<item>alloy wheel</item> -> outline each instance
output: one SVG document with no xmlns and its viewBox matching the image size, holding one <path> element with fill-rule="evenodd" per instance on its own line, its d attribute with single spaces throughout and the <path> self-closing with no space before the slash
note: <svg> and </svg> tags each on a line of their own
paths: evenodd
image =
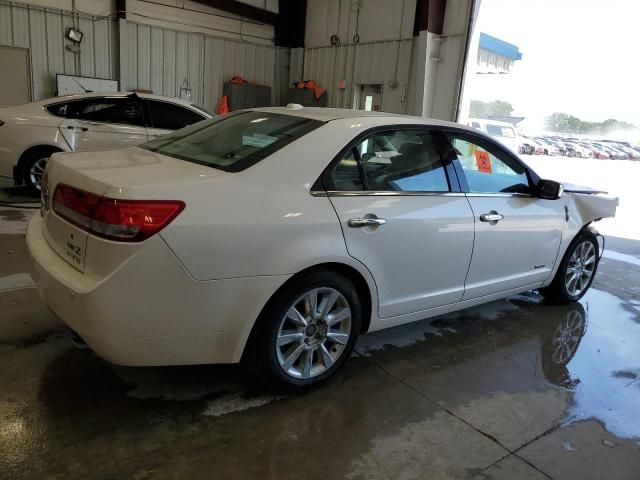
<svg viewBox="0 0 640 480">
<path fill-rule="evenodd" d="M 569 361 L 576 351 L 583 333 L 584 321 L 584 316 L 578 311 L 570 311 L 563 322 L 557 328 L 552 341 L 553 348 L 552 359 L 557 365 L 564 365 Z"/>
<path fill-rule="evenodd" d="M 295 300 L 290 306 L 281 320 L 276 337 L 276 355 L 280 366 L 289 376 L 299 379 L 308 379 L 318 376 L 330 369 L 344 352 L 351 336 L 352 314 L 349 304 L 344 296 L 338 290 L 328 287 L 321 287 L 309 290 Z"/>
<path fill-rule="evenodd" d="M 588 285 L 594 273 L 596 264 L 596 252 L 593 243 L 585 240 L 576 246 L 569 260 L 565 275 L 565 286 L 568 294 L 574 297 L 578 297 L 585 289 Z"/>
<path fill-rule="evenodd" d="M 43 158 L 39 158 L 34 162 L 29 171 L 29 178 L 30 182 L 37 190 L 41 190 L 41 182 L 44 172 L 48 158 L 44 157 Z"/>
</svg>

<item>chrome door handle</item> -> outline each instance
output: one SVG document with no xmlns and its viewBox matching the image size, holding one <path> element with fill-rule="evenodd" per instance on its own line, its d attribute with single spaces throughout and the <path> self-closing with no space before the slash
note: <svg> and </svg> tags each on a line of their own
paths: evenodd
<svg viewBox="0 0 640 480">
<path fill-rule="evenodd" d="M 492 212 L 480 215 L 480 220 L 483 222 L 498 222 L 498 221 L 503 219 L 504 217 L 503 215 L 499 214 L 496 212 L 492 211 Z"/>
<path fill-rule="evenodd" d="M 378 218 L 353 218 L 348 221 L 348 226 L 355 228 L 360 228 L 370 226 L 380 226 L 386 224 L 386 219 Z"/>
</svg>

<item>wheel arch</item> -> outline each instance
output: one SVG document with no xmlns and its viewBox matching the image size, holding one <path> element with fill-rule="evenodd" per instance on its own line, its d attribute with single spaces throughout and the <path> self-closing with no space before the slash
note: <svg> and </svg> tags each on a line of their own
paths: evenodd
<svg viewBox="0 0 640 480">
<path fill-rule="evenodd" d="M 343 275 L 353 283 L 361 300 L 363 312 L 362 324 L 360 333 L 366 333 L 369 329 L 374 311 L 374 306 L 375 292 L 371 292 L 371 287 L 364 274 L 354 267 L 345 263 L 339 262 L 326 262 L 313 265 L 303 269 L 291 277 L 279 287 L 262 309 L 261 314 L 277 296 L 281 291 L 304 276 L 314 272 L 333 272 Z"/>
<path fill-rule="evenodd" d="M 359 333 L 366 333 L 369 329 L 375 312 L 374 307 L 377 303 L 377 293 L 375 289 L 375 285 L 371 284 L 372 280 L 368 279 L 365 275 L 355 267 L 346 263 L 333 261 L 329 261 L 312 265 L 301 270 L 286 280 L 271 296 L 261 309 L 252 326 L 242 346 L 241 357 L 245 358 L 247 353 L 251 353 L 250 345 L 254 338 L 254 336 L 259 329 L 258 325 L 263 314 L 272 304 L 283 290 L 299 280 L 302 277 L 311 273 L 325 271 L 338 273 L 344 276 L 354 284 L 362 303 L 363 315 L 361 328 Z"/>
<path fill-rule="evenodd" d="M 57 145 L 45 144 L 38 144 L 40 145 L 35 145 L 28 148 L 22 153 L 17 162 L 14 174 L 14 180 L 20 183 L 25 180 L 25 174 L 24 169 L 26 160 L 34 153 L 48 153 L 52 154 L 54 153 L 63 152 L 64 150 Z"/>
</svg>

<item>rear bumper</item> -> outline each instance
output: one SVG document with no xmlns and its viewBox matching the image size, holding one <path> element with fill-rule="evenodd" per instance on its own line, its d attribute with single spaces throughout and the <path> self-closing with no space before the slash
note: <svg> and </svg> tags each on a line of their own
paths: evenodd
<svg viewBox="0 0 640 480">
<path fill-rule="evenodd" d="M 159 236 L 152 237 L 132 256 L 105 278 L 80 273 L 64 261 L 49 245 L 43 233 L 41 216 L 36 215 L 28 225 L 27 244 L 35 266 L 39 294 L 52 312 L 77 333 L 98 355 L 115 364 L 134 366 L 175 365 L 213 363 L 234 363 L 240 360 L 245 344 L 254 322 L 265 303 L 289 276 L 248 277 L 211 281 L 194 281 Z"/>
</svg>

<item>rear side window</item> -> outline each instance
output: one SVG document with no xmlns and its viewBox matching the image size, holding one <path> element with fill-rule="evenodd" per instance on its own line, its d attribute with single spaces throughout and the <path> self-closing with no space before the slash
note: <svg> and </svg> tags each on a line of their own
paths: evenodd
<svg viewBox="0 0 640 480">
<path fill-rule="evenodd" d="M 140 126 L 144 126 L 141 104 L 137 99 L 123 97 L 117 98 L 99 97 L 90 99 L 76 100 L 68 102 L 49 105 L 46 108 L 48 112 L 56 116 L 72 119 L 77 119 L 105 123 L 113 123 Z"/>
<path fill-rule="evenodd" d="M 399 130 L 373 134 L 354 146 L 336 166 L 332 174 L 334 186 L 338 191 L 367 189 L 373 191 L 441 192 L 449 191 L 448 179 L 438 150 L 430 132 L 414 130 Z M 364 186 L 361 180 L 361 173 L 364 174 Z"/>
<path fill-rule="evenodd" d="M 201 121 L 205 119 L 205 117 L 193 111 L 178 105 L 172 104 L 167 102 L 151 100 L 145 100 L 145 104 L 148 106 L 151 119 L 151 126 L 154 128 L 172 130 L 177 130 Z"/>
<path fill-rule="evenodd" d="M 60 117 L 67 118 L 74 118 L 74 113 L 73 104 L 77 102 L 67 102 L 65 103 L 61 103 L 45 106 L 46 110 L 53 115 Z"/>
<path fill-rule="evenodd" d="M 137 99 L 123 98 L 103 98 L 99 99 L 78 102 L 79 107 L 74 118 L 84 120 L 97 122 L 123 124 L 139 126 L 144 126 L 141 104 Z"/>
<path fill-rule="evenodd" d="M 184 160 L 232 172 L 244 170 L 277 151 L 283 147 L 322 125 L 323 122 L 296 116 L 255 111 L 247 111 L 221 116 L 193 125 L 157 139 L 143 145 L 142 148 Z"/>
</svg>

